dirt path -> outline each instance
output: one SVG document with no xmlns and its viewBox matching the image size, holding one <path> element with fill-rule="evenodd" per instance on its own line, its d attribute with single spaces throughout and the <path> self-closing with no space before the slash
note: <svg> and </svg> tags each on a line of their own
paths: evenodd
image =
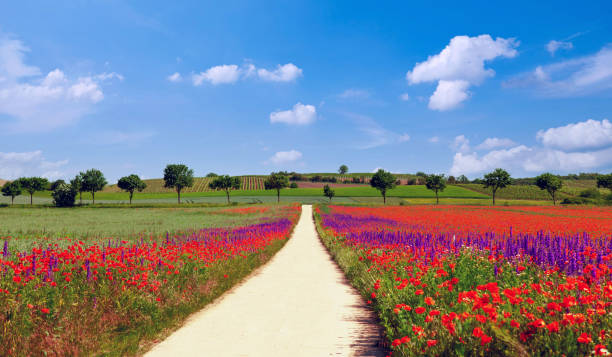
<svg viewBox="0 0 612 357">
<path fill-rule="evenodd" d="M 376 347 L 379 337 L 379 331 L 372 313 L 366 309 L 360 296 L 350 285 L 340 270 L 333 261 L 318 238 L 312 217 L 312 206 L 304 205 L 301 217 L 292 237 L 282 250 L 265 266 L 243 283 L 223 296 L 215 303 L 190 317 L 185 325 L 151 350 L 146 356 L 377 356 L 384 356 L 384 351 Z"/>
</svg>

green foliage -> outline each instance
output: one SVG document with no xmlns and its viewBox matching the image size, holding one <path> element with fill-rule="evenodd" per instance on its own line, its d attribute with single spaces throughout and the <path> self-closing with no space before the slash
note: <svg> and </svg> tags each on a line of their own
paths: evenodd
<svg viewBox="0 0 612 357">
<path fill-rule="evenodd" d="M 193 184 L 193 170 L 182 164 L 168 164 L 164 170 L 164 187 L 169 188 L 173 188 L 177 191 L 178 197 L 178 203 L 180 203 L 180 196 L 181 190 L 185 187 L 191 187 Z"/>
<path fill-rule="evenodd" d="M 70 181 L 70 185 L 72 186 L 75 191 L 79 193 L 79 198 L 81 206 L 82 204 L 82 194 L 84 190 L 83 189 L 83 179 L 82 174 L 84 173 L 79 173 L 79 174 L 75 176 L 75 178 Z"/>
<path fill-rule="evenodd" d="M 330 202 L 335 195 L 335 191 L 334 190 L 330 188 L 330 186 L 326 184 L 323 189 L 324 196 L 328 197 Z"/>
<path fill-rule="evenodd" d="M 289 183 L 288 177 L 285 173 L 281 172 L 272 172 L 268 178 L 264 181 L 264 186 L 266 190 L 277 190 L 277 202 L 280 202 L 280 190 L 284 188 L 288 187 Z"/>
<path fill-rule="evenodd" d="M 468 178 L 464 175 L 460 175 L 456 180 L 457 183 L 464 183 L 462 184 L 468 183 L 470 182 Z"/>
<path fill-rule="evenodd" d="M 38 191 L 43 191 L 47 189 L 49 183 L 46 178 L 38 177 L 24 177 L 16 180 L 18 181 L 21 188 L 30 194 L 30 203 L 33 204 L 33 194 Z"/>
<path fill-rule="evenodd" d="M 14 204 L 14 198 L 22 193 L 22 189 L 20 185 L 19 181 L 14 181 L 6 183 L 5 184 L 2 188 L 2 192 L 3 196 L 11 197 L 11 204 Z"/>
<path fill-rule="evenodd" d="M 224 176 L 219 176 L 214 179 L 209 185 L 210 188 L 214 190 L 223 190 L 226 192 L 228 204 L 230 203 L 230 190 L 237 190 L 240 188 L 241 182 L 239 177 L 231 177 L 228 175 L 222 175 Z"/>
<path fill-rule="evenodd" d="M 80 173 L 81 179 L 81 187 L 82 191 L 90 192 L 92 196 L 92 200 L 95 205 L 95 192 L 102 190 L 107 183 L 107 182 L 103 174 L 100 170 L 94 169 L 93 168 L 83 173 Z"/>
<path fill-rule="evenodd" d="M 61 183 L 55 187 L 52 193 L 53 201 L 54 205 L 58 207 L 69 207 L 74 206 L 75 200 L 77 193 L 73 186 L 63 183 Z"/>
<path fill-rule="evenodd" d="M 138 175 L 134 174 L 120 178 L 117 185 L 121 189 L 125 191 L 129 192 L 129 196 L 130 204 L 132 203 L 133 194 L 135 190 L 142 192 L 147 186 L 145 182 L 141 180 Z"/>
<path fill-rule="evenodd" d="M 207 174 L 206 177 L 211 178 L 218 177 L 219 175 L 213 172 L 211 172 Z"/>
<path fill-rule="evenodd" d="M 562 188 L 563 182 L 559 176 L 554 175 L 550 173 L 545 173 L 536 177 L 536 185 L 542 190 L 546 190 L 552 198 L 554 206 L 556 203 L 556 198 L 555 196 L 557 191 Z"/>
<path fill-rule="evenodd" d="M 495 196 L 498 189 L 504 188 L 511 184 L 511 178 L 509 173 L 501 168 L 497 168 L 492 172 L 484 175 L 484 179 L 483 188 L 490 188 L 492 191 L 493 205 L 495 205 Z"/>
<path fill-rule="evenodd" d="M 297 189 L 298 188 L 298 184 L 296 182 L 292 182 L 289 187 L 289 188 L 293 189 Z"/>
<path fill-rule="evenodd" d="M 343 165 L 340 166 L 338 171 L 340 175 L 344 175 L 344 174 L 348 173 L 348 166 L 343 164 Z"/>
<path fill-rule="evenodd" d="M 604 188 L 606 188 L 612 191 L 612 172 L 611 174 L 603 175 L 599 175 L 597 178 L 597 187 Z"/>
<path fill-rule="evenodd" d="M 594 188 L 588 188 L 590 189 L 586 189 L 580 192 L 579 196 L 583 198 L 599 199 L 602 196 L 600 191 L 598 189 Z"/>
<path fill-rule="evenodd" d="M 434 192 L 436 196 L 436 204 L 439 204 L 439 192 L 440 192 L 444 191 L 446 187 L 446 183 L 444 178 L 444 174 L 436 175 L 437 174 L 426 175 L 425 184 L 427 188 L 428 189 L 434 191 Z"/>
<path fill-rule="evenodd" d="M 370 185 L 380 191 L 380 192 L 383 197 L 383 201 L 386 205 L 386 199 L 387 191 L 392 189 L 396 187 L 396 180 L 395 176 L 390 173 L 383 170 L 384 169 L 379 169 L 372 177 L 370 181 Z"/>
<path fill-rule="evenodd" d="M 55 181 L 54 181 L 50 184 L 49 189 L 50 191 L 54 191 L 60 184 L 64 184 L 67 182 L 63 181 L 65 180 L 59 179 Z"/>
</svg>

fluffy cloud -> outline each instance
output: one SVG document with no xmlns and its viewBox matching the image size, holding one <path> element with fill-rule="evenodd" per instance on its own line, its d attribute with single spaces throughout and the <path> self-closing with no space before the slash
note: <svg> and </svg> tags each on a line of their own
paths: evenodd
<svg viewBox="0 0 612 357">
<path fill-rule="evenodd" d="M 257 76 L 264 81 L 283 82 L 289 82 L 295 80 L 302 75 L 302 69 L 291 63 L 283 65 L 277 65 L 276 69 L 270 70 L 255 67 L 253 64 L 249 63 L 240 66 L 234 64 L 214 66 L 203 72 L 192 74 L 192 82 L 194 86 L 201 86 L 205 81 L 214 85 L 234 83 L 241 79 Z M 166 79 L 174 81 L 171 77 L 176 77 L 177 81 L 181 78 L 180 73 L 175 73 Z"/>
<path fill-rule="evenodd" d="M 271 157 L 270 157 L 268 161 L 273 164 L 278 165 L 294 162 L 302 158 L 302 153 L 298 151 L 294 150 L 289 150 L 291 151 L 281 151 L 277 152 Z"/>
<path fill-rule="evenodd" d="M 302 69 L 299 68 L 292 63 L 288 63 L 284 65 L 278 65 L 276 69 L 271 71 L 262 68 L 262 69 L 257 70 L 257 73 L 260 78 L 267 81 L 284 82 L 294 81 L 295 80 L 302 75 Z"/>
<path fill-rule="evenodd" d="M 42 131 L 55 128 L 74 122 L 92 110 L 93 105 L 103 100 L 104 96 L 101 84 L 113 79 L 123 80 L 123 76 L 113 72 L 81 77 L 74 79 L 69 79 L 62 70 L 56 69 L 41 77 L 41 71 L 36 67 L 27 65 L 23 62 L 25 53 L 29 50 L 18 40 L 7 37 L 0 37 L 0 114 L 6 115 L 13 120 L 8 123 L 9 130 L 16 131 Z"/>
<path fill-rule="evenodd" d="M 408 93 L 402 93 L 400 96 L 400 100 L 405 101 L 411 100 L 410 99 L 410 97 Z"/>
<path fill-rule="evenodd" d="M 569 124 L 565 126 L 538 131 L 536 138 L 541 141 L 544 146 L 558 148 L 566 151 L 599 148 L 607 146 L 612 146 L 612 123 L 606 119 L 599 121 L 590 119 L 586 121 Z"/>
<path fill-rule="evenodd" d="M 485 68 L 485 61 L 490 61 L 499 57 L 513 58 L 519 53 L 515 49 L 519 43 L 513 39 L 497 38 L 493 40 L 490 35 L 481 35 L 476 37 L 460 36 L 453 37 L 450 42 L 439 54 L 429 57 L 426 61 L 416 64 L 412 70 L 407 73 L 406 78 L 410 84 L 438 81 L 438 87 L 430 99 L 429 108 L 436 110 L 447 110 L 455 108 L 469 97 L 467 90 L 470 86 L 481 84 L 486 78 L 494 76 L 495 72 L 489 68 Z"/>
<path fill-rule="evenodd" d="M 168 76 L 167 79 L 168 81 L 176 83 L 176 82 L 180 82 L 182 79 L 182 77 L 180 73 L 179 72 L 175 72 L 175 73 Z"/>
<path fill-rule="evenodd" d="M 275 111 L 270 114 L 270 123 L 283 123 L 291 125 L 305 125 L 313 123 L 316 119 L 316 108 L 312 105 L 305 105 L 299 102 L 294 105 L 292 109 L 283 111 Z"/>
<path fill-rule="evenodd" d="M 546 171 L 568 172 L 573 171 L 597 169 L 612 164 L 612 129 L 609 120 L 596 121 L 591 119 L 583 122 L 539 131 L 536 136 L 544 145 L 531 147 L 514 144 L 511 148 L 492 150 L 481 155 L 471 150 L 469 146 L 469 141 L 462 135 L 456 138 L 454 148 L 457 151 L 454 156 L 450 174 L 455 175 L 466 174 L 466 175 L 482 173 L 498 167 L 502 167 L 512 172 L 536 173 Z M 502 143 L 510 145 L 510 142 L 504 143 L 505 139 L 492 138 L 488 146 Z M 572 151 L 581 149 L 584 151 Z"/>
<path fill-rule="evenodd" d="M 560 50 L 569 50 L 573 48 L 573 43 L 568 41 L 561 41 L 551 40 L 551 41 L 547 43 L 546 48 L 549 53 L 553 56 L 555 55 L 556 51 Z"/>
<path fill-rule="evenodd" d="M 498 148 L 511 147 L 516 145 L 516 143 L 510 139 L 506 138 L 498 138 L 494 137 L 492 138 L 488 138 L 486 139 L 479 145 L 476 148 L 480 150 L 490 150 L 496 148 Z"/>
<path fill-rule="evenodd" d="M 351 127 L 356 127 L 356 129 L 365 135 L 367 139 L 359 140 L 359 144 L 355 147 L 359 149 L 370 149 L 386 145 L 395 144 L 409 141 L 411 136 L 406 133 L 401 134 L 391 131 L 383 127 L 376 121 L 370 117 L 354 113 L 343 113 L 343 115 L 350 119 L 352 123 Z"/>
<path fill-rule="evenodd" d="M 448 80 L 440 80 L 436 89 L 429 101 L 428 107 L 433 110 L 444 111 L 456 108 L 461 103 L 471 96 L 467 91 L 470 85 L 470 83 L 464 80 L 446 81 Z"/>
<path fill-rule="evenodd" d="M 192 77 L 193 84 L 196 86 L 202 85 L 204 81 L 207 81 L 214 85 L 232 83 L 236 82 L 240 76 L 240 71 L 238 65 L 222 65 L 216 66 L 210 68 L 205 71 L 198 74 L 194 74 Z"/>
<path fill-rule="evenodd" d="M 59 170 L 68 163 L 68 160 L 54 161 L 47 161 L 44 157 L 42 151 L 37 150 L 30 152 L 0 152 L 0 178 L 11 180 L 24 176 L 42 176 L 52 180 L 65 175 Z"/>
<path fill-rule="evenodd" d="M 346 90 L 337 96 L 341 99 L 366 99 L 370 97 L 370 93 L 368 91 L 360 89 L 351 88 Z"/>
<path fill-rule="evenodd" d="M 563 61 L 544 66 L 538 66 L 532 71 L 528 73 L 520 75 L 504 83 L 506 87 L 526 87 L 534 90 L 541 95 L 552 97 L 566 97 L 581 96 L 612 89 L 612 44 L 608 44 L 595 54 L 575 59 Z"/>
</svg>

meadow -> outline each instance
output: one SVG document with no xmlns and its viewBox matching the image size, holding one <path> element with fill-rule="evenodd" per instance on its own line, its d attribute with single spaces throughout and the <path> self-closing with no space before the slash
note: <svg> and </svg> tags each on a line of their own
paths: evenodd
<svg viewBox="0 0 612 357">
<path fill-rule="evenodd" d="M 394 356 L 429 355 L 501 355 L 518 356 L 541 355 L 606 355 L 611 335 L 612 275 L 612 208 L 525 207 L 425 206 L 385 207 L 318 206 L 315 216 L 321 239 L 354 286 L 361 292 L 365 300 L 377 313 L 385 332 L 387 342 Z"/>
<path fill-rule="evenodd" d="M 3 332 L 1 338 L 0 355 L 44 355 L 52 352 L 58 355 L 122 355 L 143 353 L 156 340 L 178 326 L 190 314 L 202 308 L 240 281 L 256 268 L 266 262 L 285 244 L 300 214 L 300 207 L 296 205 L 259 205 L 230 207 L 104 208 L 79 207 L 70 209 L 32 208 L 2 209 L 0 264 L 0 328 Z"/>
</svg>

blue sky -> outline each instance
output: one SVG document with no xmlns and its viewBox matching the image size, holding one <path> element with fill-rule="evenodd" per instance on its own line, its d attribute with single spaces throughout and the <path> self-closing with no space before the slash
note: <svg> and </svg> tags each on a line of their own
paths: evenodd
<svg viewBox="0 0 612 357">
<path fill-rule="evenodd" d="M 476 177 L 496 167 L 504 167 L 516 176 L 532 176 L 544 171 L 563 172 L 612 171 L 612 55 L 612 4 L 608 1 L 567 2 L 457 3 L 381 3 L 346 1 L 189 2 L 147 1 L 11 1 L 0 6 L 0 177 L 9 179 L 24 175 L 44 175 L 52 179 L 69 177 L 92 166 L 101 169 L 111 181 L 133 172 L 148 178 L 161 177 L 165 164 L 183 162 L 197 173 L 262 174 L 281 169 L 308 172 L 329 172 L 346 163 L 353 172 L 370 172 L 380 167 L 395 172 L 423 171 Z"/>
</svg>

